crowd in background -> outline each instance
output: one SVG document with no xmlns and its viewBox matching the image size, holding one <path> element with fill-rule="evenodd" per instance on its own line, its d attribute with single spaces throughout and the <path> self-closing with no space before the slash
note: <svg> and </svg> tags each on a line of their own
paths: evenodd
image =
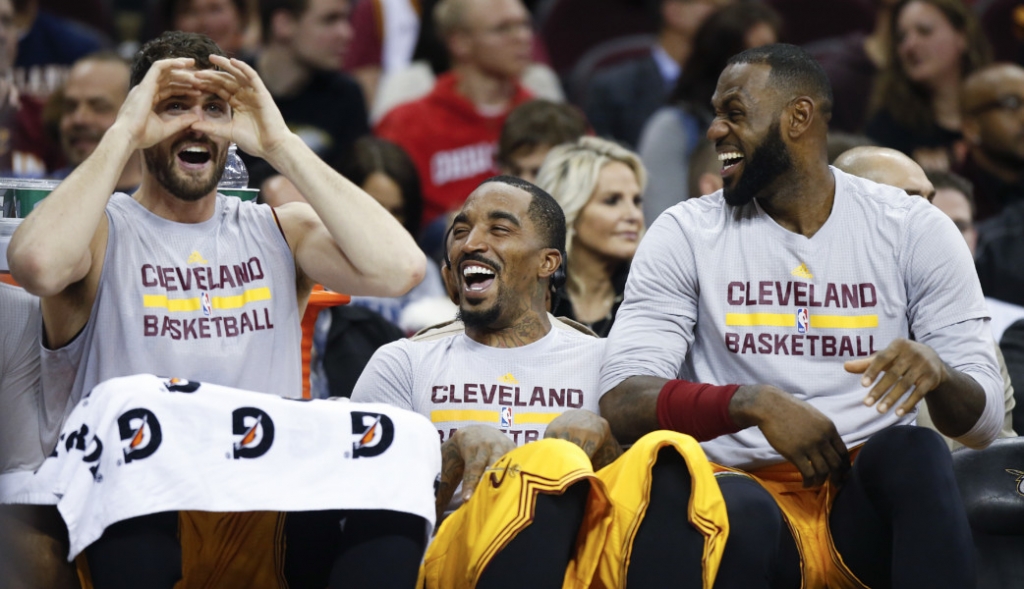
<svg viewBox="0 0 1024 589">
<path fill-rule="evenodd" d="M 74 4 L 57 0 L 0 0 L 0 176 L 62 179 L 91 153 L 128 94 L 128 59 L 143 41 L 169 29 L 206 33 L 228 53 L 255 66 L 288 124 L 318 155 L 381 202 L 418 240 L 435 264 L 419 287 L 400 299 L 356 297 L 353 305 L 323 313 L 316 343 L 321 359 L 335 348 L 371 354 L 377 346 L 453 316 L 439 269 L 449 215 L 480 181 L 501 171 L 525 178 L 550 191 L 566 211 L 569 280 L 557 295 L 554 310 L 606 335 L 621 299 L 629 262 L 646 228 L 670 205 L 720 188 L 718 156 L 703 134 L 716 115 L 709 102 L 727 58 L 747 48 L 781 41 L 802 45 L 825 66 L 836 98 L 830 125 L 830 158 L 858 144 L 891 147 L 913 157 L 927 172 L 951 175 L 964 197 L 965 214 L 955 219 L 973 248 L 985 295 L 1009 305 L 999 307 L 1008 362 L 1020 355 L 1024 294 L 1024 218 L 1024 3 L 1004 0 L 837 0 L 825 3 L 771 0 L 159 0 L 142 3 L 102 0 Z M 261 189 L 260 200 L 277 205 L 302 196 L 266 162 L 243 153 L 251 187 Z M 138 184 L 141 162 L 135 157 L 126 167 L 117 188 L 130 193 Z M 353 383 L 335 385 L 321 368 L 318 394 L 344 395 Z"/>
</svg>

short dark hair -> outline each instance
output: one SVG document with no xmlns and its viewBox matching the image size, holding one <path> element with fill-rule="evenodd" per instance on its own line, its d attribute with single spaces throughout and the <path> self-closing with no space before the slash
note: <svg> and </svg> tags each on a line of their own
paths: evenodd
<svg viewBox="0 0 1024 589">
<path fill-rule="evenodd" d="M 925 174 L 936 190 L 946 188 L 955 190 L 963 194 L 969 203 L 972 218 L 975 216 L 976 208 L 973 185 L 967 178 L 952 172 L 933 170 L 925 170 Z"/>
<path fill-rule="evenodd" d="M 818 101 L 818 108 L 827 122 L 831 115 L 833 100 L 832 88 L 827 75 L 821 66 L 809 53 L 795 45 L 780 43 L 776 43 L 746 50 L 730 58 L 726 66 L 737 64 L 762 64 L 770 67 L 769 82 L 776 87 L 797 94 L 805 94 Z"/>
<path fill-rule="evenodd" d="M 368 177 L 374 173 L 382 173 L 396 183 L 401 191 L 403 200 L 402 211 L 405 218 L 404 225 L 411 235 L 418 236 L 422 214 L 423 202 L 420 180 L 414 164 L 404 149 L 392 142 L 369 135 L 360 138 L 353 145 L 350 151 L 338 161 L 337 170 L 345 177 L 356 185 L 362 186 Z"/>
<path fill-rule="evenodd" d="M 210 55 L 227 56 L 207 35 L 196 33 L 189 33 L 178 31 L 169 31 L 146 43 L 135 56 L 131 65 L 130 87 L 134 87 L 140 83 L 154 63 L 159 60 L 184 57 L 194 59 L 196 69 L 217 69 L 209 60 Z"/>
<path fill-rule="evenodd" d="M 542 145 L 553 147 L 560 144 L 574 141 L 586 133 L 588 129 L 586 119 L 576 107 L 536 98 L 518 106 L 510 112 L 501 130 L 496 158 L 497 162 L 502 165 L 510 165 L 513 154 L 525 148 L 531 150 Z"/>
<path fill-rule="evenodd" d="M 564 213 L 555 199 L 547 192 L 541 188 L 521 178 L 509 175 L 499 175 L 487 179 L 480 183 L 479 187 L 489 183 L 501 183 L 520 189 L 530 194 L 532 198 L 528 208 L 528 214 L 534 225 L 538 228 L 546 247 L 556 249 L 562 253 L 564 265 L 565 258 L 566 227 Z"/>
<path fill-rule="evenodd" d="M 309 7 L 309 0 L 260 0 L 259 7 L 260 22 L 262 39 L 264 44 L 269 43 L 272 38 L 272 21 L 274 16 L 277 12 L 282 10 L 287 12 L 297 19 L 301 17 Z"/>
<path fill-rule="evenodd" d="M 164 27 L 169 29 L 174 28 L 174 19 L 189 6 L 194 0 L 162 0 L 159 8 Z M 249 2 L 246 0 L 231 0 L 231 4 L 235 7 L 243 27 L 248 23 L 249 13 Z"/>
</svg>

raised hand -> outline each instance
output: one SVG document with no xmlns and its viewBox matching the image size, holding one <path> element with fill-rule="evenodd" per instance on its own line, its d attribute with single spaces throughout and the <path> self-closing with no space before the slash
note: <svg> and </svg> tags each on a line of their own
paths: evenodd
<svg viewBox="0 0 1024 589">
<path fill-rule="evenodd" d="M 155 62 L 141 82 L 130 91 L 120 110 L 114 125 L 124 129 L 129 139 L 131 150 L 145 149 L 186 129 L 200 119 L 194 112 L 185 111 L 169 115 L 160 112 L 159 106 L 173 97 L 197 97 L 202 93 L 191 80 L 191 69 L 194 65 L 193 58 L 175 58 Z"/>
<path fill-rule="evenodd" d="M 867 387 L 874 385 L 863 402 L 868 406 L 877 405 L 878 413 L 884 413 L 894 406 L 910 388 L 915 387 L 909 396 L 895 411 L 896 415 L 901 416 L 912 409 L 931 391 L 949 379 L 949 373 L 946 366 L 932 348 L 924 344 L 900 338 L 895 340 L 881 352 L 870 357 L 845 362 L 844 367 L 849 373 L 862 374 L 861 385 Z M 881 373 L 882 378 L 875 382 Z"/>
<path fill-rule="evenodd" d="M 595 471 L 599 470 L 616 459 L 622 452 L 621 447 L 612 434 L 609 424 L 605 419 L 590 411 L 579 409 L 573 409 L 564 412 L 552 421 L 546 429 L 544 438 L 556 438 L 569 441 L 581 448 L 591 460 Z"/>
<path fill-rule="evenodd" d="M 462 481 L 462 500 L 468 501 L 487 468 L 492 465 L 506 453 L 515 448 L 515 444 L 502 432 L 492 427 L 483 425 L 474 425 L 461 428 L 442 445 L 442 464 L 441 477 L 436 497 L 436 508 L 439 519 L 450 502 L 458 484 Z"/>
<path fill-rule="evenodd" d="M 767 385 L 741 386 L 730 405 L 730 413 L 739 424 L 757 425 L 771 446 L 800 471 L 805 487 L 818 486 L 830 479 L 837 484 L 842 482 L 850 467 L 849 453 L 831 420 L 815 407 L 779 389 Z"/>
<path fill-rule="evenodd" d="M 240 60 L 211 55 L 209 60 L 221 70 L 195 70 L 196 89 L 216 95 L 230 105 L 233 116 L 228 120 L 203 120 L 191 125 L 195 130 L 235 142 L 245 152 L 270 161 L 276 150 L 280 148 L 291 134 L 271 95 L 254 69 Z"/>
</svg>

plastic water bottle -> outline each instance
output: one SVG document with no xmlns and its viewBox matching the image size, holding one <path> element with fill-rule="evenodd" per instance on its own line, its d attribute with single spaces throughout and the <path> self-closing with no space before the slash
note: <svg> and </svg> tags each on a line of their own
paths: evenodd
<svg viewBox="0 0 1024 589">
<path fill-rule="evenodd" d="M 219 187 L 230 189 L 241 189 L 248 188 L 249 175 L 243 161 L 237 152 L 237 146 L 234 142 L 229 145 L 225 168 L 219 183 Z"/>
</svg>

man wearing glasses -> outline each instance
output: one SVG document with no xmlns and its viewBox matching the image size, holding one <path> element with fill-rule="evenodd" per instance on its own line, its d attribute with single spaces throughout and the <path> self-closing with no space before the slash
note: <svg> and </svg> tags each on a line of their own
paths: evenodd
<svg viewBox="0 0 1024 589">
<path fill-rule="evenodd" d="M 1013 201 L 1024 200 L 1024 107 L 1024 69 L 1014 64 L 1005 63 L 993 65 L 975 72 L 965 80 L 962 92 L 963 134 L 970 150 L 960 173 L 974 184 L 977 207 L 975 221 L 982 221 L 997 214 Z"/>
</svg>

